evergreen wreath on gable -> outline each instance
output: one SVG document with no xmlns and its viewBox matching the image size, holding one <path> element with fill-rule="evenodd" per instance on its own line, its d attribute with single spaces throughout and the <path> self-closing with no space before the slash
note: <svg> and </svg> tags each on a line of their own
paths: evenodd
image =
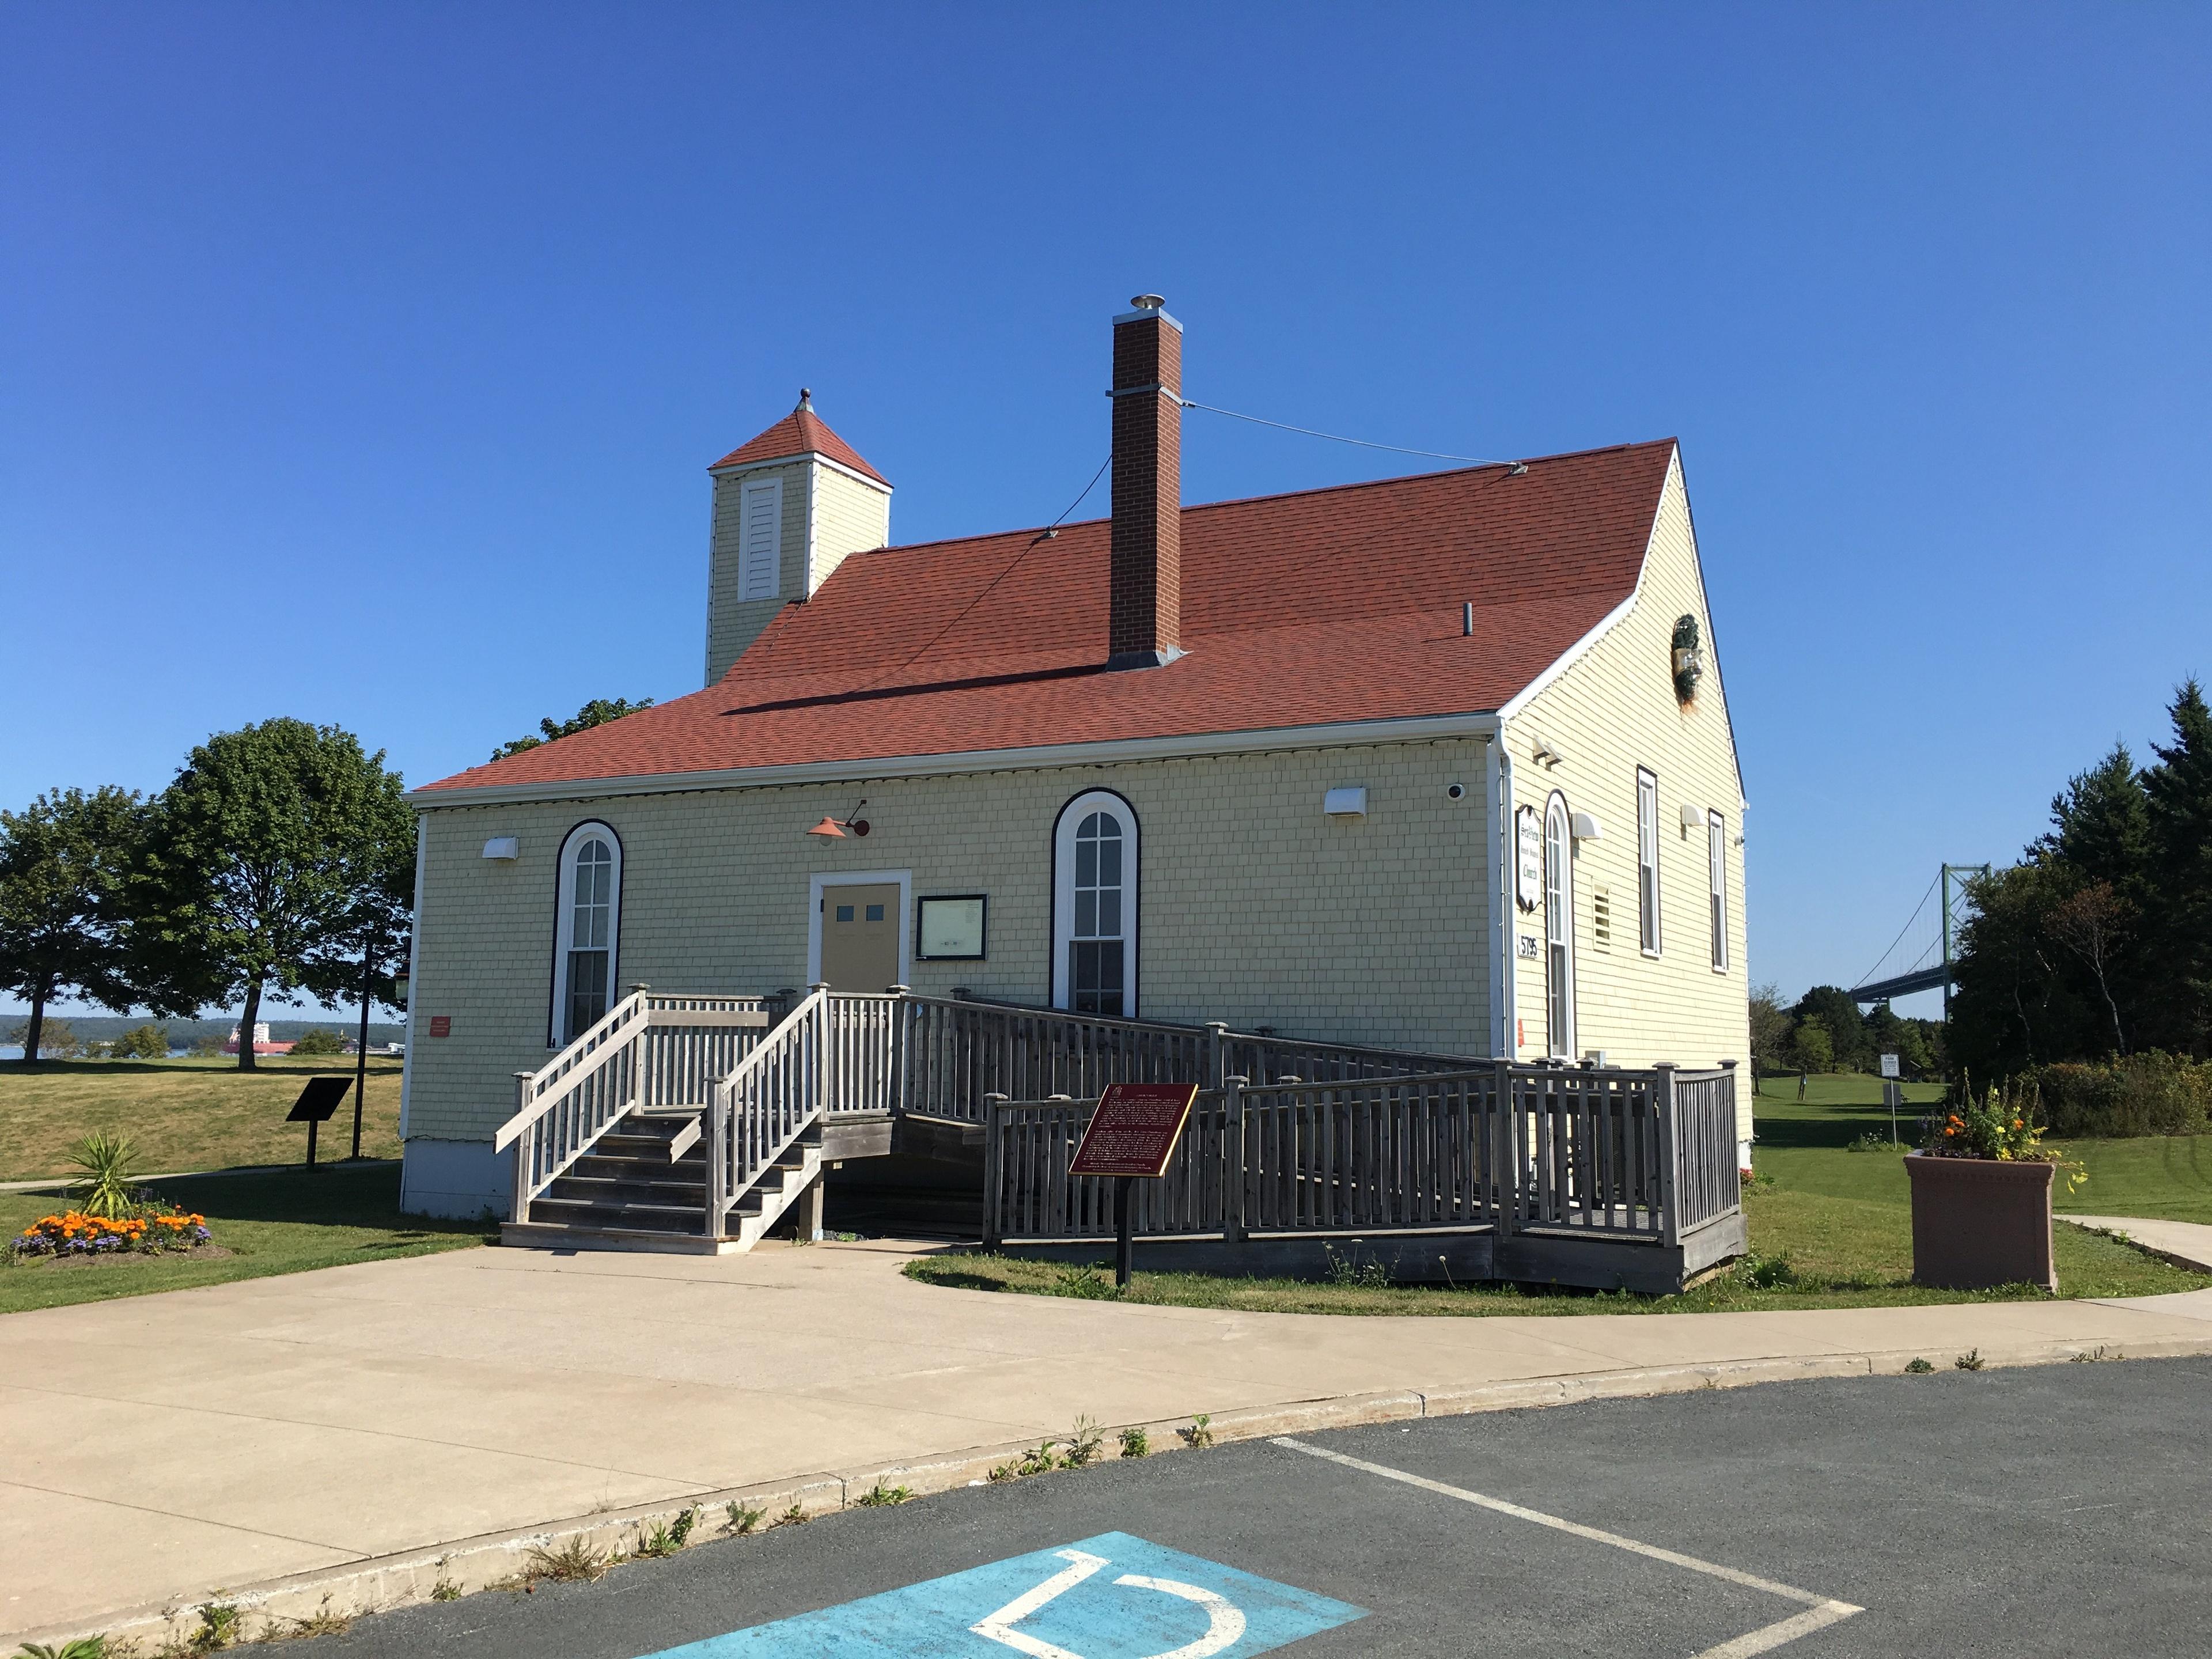
<svg viewBox="0 0 2212 1659">
<path fill-rule="evenodd" d="M 1702 675 L 1701 634 L 1695 614 L 1684 613 L 1674 624 L 1672 638 L 1673 681 L 1679 702 L 1686 704 L 1693 700 Z"/>
</svg>

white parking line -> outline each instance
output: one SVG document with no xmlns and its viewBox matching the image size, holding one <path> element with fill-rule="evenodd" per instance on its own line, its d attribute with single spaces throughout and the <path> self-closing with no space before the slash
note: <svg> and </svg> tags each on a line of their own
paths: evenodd
<svg viewBox="0 0 2212 1659">
<path fill-rule="evenodd" d="M 1530 1509 L 1522 1505 L 1316 1446 L 1288 1436 L 1272 1439 L 1274 1445 L 1468 1503 L 1502 1514 L 1807 1605 L 1806 1611 L 1700 1652 L 1692 1659 L 1744 1659 L 1769 1651 L 1811 1632 L 1832 1625 L 1865 1609 L 1857 1606 Z"/>
</svg>

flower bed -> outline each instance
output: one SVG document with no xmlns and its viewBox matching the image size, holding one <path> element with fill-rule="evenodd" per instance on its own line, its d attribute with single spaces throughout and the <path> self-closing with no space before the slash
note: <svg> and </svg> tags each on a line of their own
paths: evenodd
<svg viewBox="0 0 2212 1659">
<path fill-rule="evenodd" d="M 203 1215 L 143 1206 L 135 1212 L 117 1218 L 100 1217 L 73 1210 L 41 1218 L 11 1241 L 11 1249 L 20 1256 L 78 1257 L 125 1253 L 155 1254 L 188 1251 L 209 1243 L 212 1236 Z"/>
</svg>

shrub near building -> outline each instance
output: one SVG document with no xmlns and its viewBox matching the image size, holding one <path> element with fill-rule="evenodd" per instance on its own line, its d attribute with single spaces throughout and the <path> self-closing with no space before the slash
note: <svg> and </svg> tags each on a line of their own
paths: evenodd
<svg viewBox="0 0 2212 1659">
<path fill-rule="evenodd" d="M 2212 1133 L 2212 1064 L 2193 1063 L 2155 1050 L 2101 1062 L 2062 1062 L 2026 1068 L 2016 1080 L 2036 1090 L 2046 1127 L 2054 1136 L 2111 1138 Z"/>
</svg>

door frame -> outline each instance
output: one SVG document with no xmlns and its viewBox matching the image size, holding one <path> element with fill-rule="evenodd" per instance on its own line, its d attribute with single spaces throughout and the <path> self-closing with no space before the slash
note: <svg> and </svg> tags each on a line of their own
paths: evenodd
<svg viewBox="0 0 2212 1659">
<path fill-rule="evenodd" d="M 822 938 L 825 889 L 835 886 L 896 884 L 899 895 L 898 942 L 898 969 L 896 982 L 908 985 L 912 970 L 911 954 L 912 870 L 814 872 L 809 878 L 807 984 L 810 988 L 822 981 Z"/>
</svg>

